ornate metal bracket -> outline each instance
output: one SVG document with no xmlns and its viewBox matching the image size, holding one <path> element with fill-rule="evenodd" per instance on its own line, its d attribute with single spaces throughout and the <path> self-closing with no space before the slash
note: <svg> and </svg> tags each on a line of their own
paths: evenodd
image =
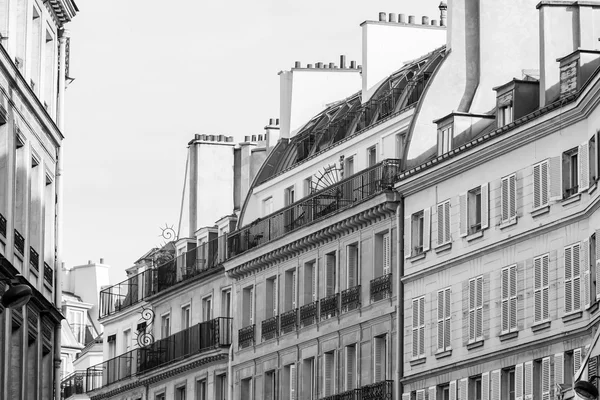
<svg viewBox="0 0 600 400">
<path fill-rule="evenodd" d="M 150 308 L 143 307 L 140 312 L 141 316 L 141 321 L 138 325 L 137 336 L 138 347 L 145 347 L 150 345 L 154 342 L 154 338 L 151 332 L 151 327 L 153 323 L 155 314 L 154 311 Z"/>
</svg>

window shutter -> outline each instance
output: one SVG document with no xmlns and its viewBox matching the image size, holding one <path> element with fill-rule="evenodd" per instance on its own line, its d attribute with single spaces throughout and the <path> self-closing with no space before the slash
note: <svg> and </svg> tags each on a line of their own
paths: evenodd
<svg viewBox="0 0 600 400">
<path fill-rule="evenodd" d="M 542 164 L 537 164 L 533 166 L 533 208 L 535 209 L 542 206 L 541 179 L 541 172 Z"/>
<path fill-rule="evenodd" d="M 355 376 L 356 354 L 356 348 L 353 346 L 346 346 L 345 363 L 346 372 L 345 370 L 346 379 L 346 383 L 345 390 L 350 390 L 355 388 Z"/>
<path fill-rule="evenodd" d="M 292 273 L 292 309 L 296 309 L 297 307 L 297 272 L 295 269 Z"/>
<path fill-rule="evenodd" d="M 549 159 L 549 181 L 550 200 L 554 201 L 558 201 L 562 199 L 563 192 L 562 187 L 562 156 L 557 156 Z"/>
<path fill-rule="evenodd" d="M 481 191 L 481 230 L 489 228 L 489 184 L 485 183 L 487 184 L 482 185 L 480 189 Z"/>
<path fill-rule="evenodd" d="M 489 396 L 490 398 L 489 372 L 485 372 L 481 374 L 481 400 L 490 400 Z"/>
<path fill-rule="evenodd" d="M 445 203 L 441 203 L 437 205 L 437 215 L 436 219 L 437 233 L 437 244 L 438 246 L 444 243 L 445 243 L 444 236 L 445 232 L 445 228 L 444 224 L 445 220 L 444 209 Z"/>
<path fill-rule="evenodd" d="M 476 320 L 475 311 L 475 302 L 476 280 L 469 280 L 469 294 L 468 298 L 469 304 L 469 340 L 471 341 L 475 340 L 476 335 L 475 330 L 475 318 Z"/>
<path fill-rule="evenodd" d="M 580 251 L 581 245 L 577 244 L 573 246 L 572 256 L 573 258 L 572 264 L 573 268 L 573 310 L 581 310 L 581 276 Z"/>
<path fill-rule="evenodd" d="M 311 287 L 312 295 L 312 300 L 313 302 L 317 300 L 317 283 L 318 271 L 316 262 L 312 264 L 312 283 L 311 281 L 312 289 Z"/>
<path fill-rule="evenodd" d="M 510 300 L 509 289 L 510 273 L 509 268 L 506 268 L 501 271 L 501 284 L 502 288 L 501 292 L 502 296 L 501 303 L 501 332 L 508 332 L 510 328 L 509 314 Z"/>
<path fill-rule="evenodd" d="M 563 353 L 559 353 L 554 355 L 554 379 L 556 384 L 560 384 L 564 383 L 564 355 Z"/>
<path fill-rule="evenodd" d="M 483 334 L 482 330 L 483 326 L 483 285 L 483 277 L 477 277 L 477 291 L 476 296 L 477 294 L 476 302 L 477 300 L 476 324 L 476 338 L 482 338 Z"/>
<path fill-rule="evenodd" d="M 549 255 L 544 255 L 542 258 L 542 283 L 543 287 L 542 292 L 542 318 L 545 320 L 549 319 Z"/>
<path fill-rule="evenodd" d="M 588 360 L 587 367 L 588 365 L 588 370 L 587 374 L 588 378 L 598 375 L 598 357 L 596 356 L 591 356 Z M 597 389 L 598 385 L 597 380 L 593 380 L 593 384 Z"/>
<path fill-rule="evenodd" d="M 431 209 L 432 208 L 428 207 L 423 210 L 423 252 L 430 251 L 431 233 Z"/>
<path fill-rule="evenodd" d="M 390 233 L 385 233 L 382 238 L 383 250 L 383 274 L 385 275 L 390 274 L 391 268 L 391 252 Z"/>
<path fill-rule="evenodd" d="M 295 364 L 291 364 L 289 368 L 290 378 L 290 398 L 291 400 L 295 400 L 296 398 L 296 389 L 297 381 L 296 370 L 296 366 Z"/>
<path fill-rule="evenodd" d="M 517 303 L 518 299 L 517 294 L 517 265 L 510 266 L 509 288 L 510 302 L 509 312 L 510 318 L 509 317 L 510 326 L 510 330 L 517 330 Z"/>
<path fill-rule="evenodd" d="M 425 400 L 425 390 L 423 389 L 421 389 L 416 391 L 416 400 Z"/>
<path fill-rule="evenodd" d="M 403 393 L 402 396 L 402 400 L 411 400 L 411 393 Z"/>
<path fill-rule="evenodd" d="M 420 313 L 419 306 L 419 299 L 413 299 L 412 318 L 412 356 L 416 358 L 419 354 L 419 311 Z M 377 338 L 374 343 L 377 345 Z"/>
<path fill-rule="evenodd" d="M 385 339 L 378 337 L 374 339 L 374 382 L 379 382 L 385 379 L 385 375 L 385 343 Z"/>
<path fill-rule="evenodd" d="M 335 291 L 335 284 L 334 280 L 335 272 L 335 257 L 328 255 L 326 255 L 326 296 L 334 295 Z"/>
<path fill-rule="evenodd" d="M 357 266 L 357 246 L 347 246 L 347 253 L 348 275 L 347 284 L 348 288 L 352 288 L 352 287 L 356 286 Z"/>
<path fill-rule="evenodd" d="M 583 276 L 582 283 L 582 291 L 583 303 L 586 310 L 591 304 L 591 283 L 589 255 L 589 239 L 584 239 L 580 246 L 580 251 L 581 271 Z"/>
<path fill-rule="evenodd" d="M 595 245 L 596 243 L 595 255 L 596 261 L 595 259 L 596 285 L 596 299 L 600 300 L 600 230 L 596 230 L 595 235 Z M 599 168 L 600 170 L 600 165 Z"/>
<path fill-rule="evenodd" d="M 444 323 L 445 325 L 444 316 L 444 291 L 438 291 L 437 294 L 437 332 L 438 346 L 438 350 L 444 350 Z"/>
<path fill-rule="evenodd" d="M 273 307 L 273 316 L 277 316 L 278 314 L 278 297 L 279 299 L 278 292 L 278 280 L 276 276 L 273 280 L 273 291 L 272 289 L 273 297 L 272 301 Z"/>
<path fill-rule="evenodd" d="M 515 366 L 515 400 L 523 400 L 523 364 L 518 364 L 516 365 Z"/>
<path fill-rule="evenodd" d="M 578 151 L 578 176 L 579 192 L 589 189 L 590 184 L 589 179 L 590 175 L 589 160 L 589 145 L 588 141 L 586 141 L 579 146 Z"/>
<path fill-rule="evenodd" d="M 516 217 L 517 213 L 517 203 L 516 198 L 517 194 L 516 185 L 516 174 L 514 174 L 509 177 L 509 218 L 513 218 Z"/>
<path fill-rule="evenodd" d="M 499 370 L 495 370 L 491 372 L 490 396 L 490 400 L 500 400 L 501 398 L 501 371 Z M 482 395 L 482 399 L 486 399 L 483 397 Z"/>
<path fill-rule="evenodd" d="M 533 399 L 533 361 L 529 361 L 524 364 L 524 399 L 527 400 Z"/>
<path fill-rule="evenodd" d="M 572 296 L 573 292 L 572 269 L 573 271 L 572 265 L 573 261 L 572 256 L 572 247 L 566 247 L 564 250 L 564 264 L 565 284 L 564 288 L 565 300 L 565 313 L 570 313 L 573 309 L 573 300 Z"/>
<path fill-rule="evenodd" d="M 333 394 L 333 383 L 334 361 L 334 355 L 331 353 L 324 353 L 324 361 L 323 365 L 324 371 L 324 390 L 326 396 Z"/>
<path fill-rule="evenodd" d="M 444 203 L 444 242 L 450 242 L 451 240 L 450 227 L 450 202 L 449 200 Z"/>
<path fill-rule="evenodd" d="M 460 237 L 467 237 L 468 227 L 468 211 L 467 192 L 459 195 L 460 218 Z"/>
<path fill-rule="evenodd" d="M 575 376 L 579 370 L 581 366 L 582 357 L 581 356 L 581 348 L 578 348 L 573 350 L 573 376 Z"/>
<path fill-rule="evenodd" d="M 451 381 L 450 380 L 449 387 L 449 400 L 457 400 L 457 381 L 455 380 Z"/>
<path fill-rule="evenodd" d="M 419 300 L 419 355 L 421 356 L 425 354 L 424 344 L 425 332 L 425 325 L 424 321 L 425 317 L 424 314 L 425 304 L 424 306 L 425 297 L 421 297 Z"/>
<path fill-rule="evenodd" d="M 249 290 L 249 317 L 250 325 L 253 325 L 254 323 L 254 290 L 253 288 Z"/>
<path fill-rule="evenodd" d="M 542 369 L 541 373 L 542 373 L 541 379 L 542 387 L 542 400 L 550 400 L 550 359 L 551 358 L 547 357 L 542 359 Z"/>
<path fill-rule="evenodd" d="M 429 392 L 428 400 L 436 400 L 437 394 L 437 388 L 436 386 L 432 386 L 428 388 Z"/>
<path fill-rule="evenodd" d="M 464 378 L 459 380 L 459 400 L 468 400 L 468 378 Z"/>
<path fill-rule="evenodd" d="M 444 343 L 446 350 L 451 346 L 450 342 L 451 338 L 451 331 L 450 327 L 451 315 L 451 304 L 450 300 L 451 294 L 451 289 L 447 288 L 444 292 L 445 302 L 445 314 L 444 337 Z"/>
<path fill-rule="evenodd" d="M 508 221 L 510 218 L 509 207 L 510 209 L 509 202 L 509 191 L 510 193 L 509 177 L 501 178 L 501 221 Z"/>
<path fill-rule="evenodd" d="M 411 235 L 411 223 L 412 219 L 410 216 L 405 218 L 404 231 L 404 248 L 405 258 L 409 258 L 412 256 Z"/>
</svg>

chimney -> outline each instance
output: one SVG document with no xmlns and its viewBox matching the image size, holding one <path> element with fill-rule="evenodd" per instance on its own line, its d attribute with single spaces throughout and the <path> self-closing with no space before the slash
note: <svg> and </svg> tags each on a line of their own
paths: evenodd
<svg viewBox="0 0 600 400">
<path fill-rule="evenodd" d="M 335 68 L 335 64 L 332 62 L 329 63 L 329 68 L 332 69 L 334 69 Z"/>
<path fill-rule="evenodd" d="M 379 15 L 379 21 L 381 22 L 385 22 L 386 20 L 386 13 L 384 12 L 380 12 Z"/>
<path fill-rule="evenodd" d="M 345 69 L 346 67 L 346 56 L 344 55 L 340 55 L 340 67 L 341 69 Z"/>
<path fill-rule="evenodd" d="M 395 13 L 389 13 L 389 22 L 393 23 L 397 23 L 397 14 Z"/>
<path fill-rule="evenodd" d="M 296 61 L 295 64 L 294 68 L 301 68 L 301 63 L 300 61 Z"/>
<path fill-rule="evenodd" d="M 408 19 L 408 23 L 411 24 L 415 24 L 415 16 L 411 15 L 409 15 Z"/>
<path fill-rule="evenodd" d="M 99 262 L 100 264 L 104 264 L 104 258 L 100 258 Z"/>
<path fill-rule="evenodd" d="M 350 62 L 350 69 L 355 69 L 356 67 L 356 60 L 355 62 L 354 60 Z"/>
<path fill-rule="evenodd" d="M 425 16 L 422 16 L 422 25 L 429 25 L 429 17 Z"/>
<path fill-rule="evenodd" d="M 440 14 L 440 26 L 446 26 L 447 24 L 447 4 L 443 1 L 441 1 L 439 6 Z"/>
<path fill-rule="evenodd" d="M 266 142 L 265 146 L 268 155 L 277 143 L 280 137 L 279 132 L 280 132 L 279 127 L 279 119 L 270 118 L 268 125 L 264 127 L 265 131 L 264 137 Z"/>
<path fill-rule="evenodd" d="M 315 66 L 315 68 L 320 69 L 324 68 L 323 67 L 323 63 L 321 62 L 317 62 Z"/>
<path fill-rule="evenodd" d="M 431 20 L 431 25 L 433 26 L 437 26 L 437 20 Z"/>
<path fill-rule="evenodd" d="M 406 22 L 406 15 L 404 14 L 399 14 L 398 21 L 400 23 L 405 24 Z"/>
<path fill-rule="evenodd" d="M 312 69 L 313 65 L 311 64 L 307 64 L 307 68 L 306 66 L 307 69 Z"/>
</svg>

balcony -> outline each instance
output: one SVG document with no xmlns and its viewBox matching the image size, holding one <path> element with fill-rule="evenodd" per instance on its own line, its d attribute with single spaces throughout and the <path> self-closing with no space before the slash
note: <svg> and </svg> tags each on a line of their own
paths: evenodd
<svg viewBox="0 0 600 400">
<path fill-rule="evenodd" d="M 86 391 L 86 385 L 87 381 L 86 376 L 86 371 L 76 371 L 64 378 L 61 382 L 61 400 L 65 400 L 77 394 L 84 394 Z"/>
<path fill-rule="evenodd" d="M 24 248 L 25 250 L 25 240 L 23 236 L 15 229 L 14 232 L 14 244 L 15 248 L 21 255 L 25 255 Z"/>
<path fill-rule="evenodd" d="M 36 250 L 32 247 L 30 247 L 30 260 L 29 258 L 30 265 L 35 271 L 39 271 L 39 255 Z"/>
<path fill-rule="evenodd" d="M 7 227 L 7 221 L 5 217 L 1 214 L 0 215 L 0 235 L 4 236 L 6 239 Z"/>
<path fill-rule="evenodd" d="M 255 341 L 255 325 L 253 324 L 238 330 L 238 337 L 239 349 L 241 349 L 254 345 Z"/>
<path fill-rule="evenodd" d="M 192 278 L 203 272 L 216 268 L 224 261 L 224 251 L 219 251 L 219 243 L 225 243 L 225 236 L 221 236 L 188 251 L 168 261 L 161 263 L 158 267 L 146 270 L 100 292 L 100 307 L 99 314 L 100 318 L 106 317 L 136 304 L 155 294 L 166 290 L 179 283 Z"/>
<path fill-rule="evenodd" d="M 370 281 L 370 290 L 371 302 L 374 302 L 391 297 L 392 293 L 392 274 L 387 274 L 380 277 L 374 279 Z"/>
<path fill-rule="evenodd" d="M 337 293 L 326 297 L 320 300 L 320 319 L 323 320 L 336 316 L 339 312 L 339 293 Z"/>
<path fill-rule="evenodd" d="M 97 365 L 88 368 L 86 372 L 87 386 L 87 392 L 105 387 L 117 382 L 139 375 L 200 353 L 231 345 L 232 318 L 217 318 L 210 321 L 203 322 L 159 340 L 148 346 L 135 349 Z"/>
<path fill-rule="evenodd" d="M 49 286 L 53 286 L 53 271 L 49 264 L 48 265 L 45 261 L 44 263 L 44 280 Z"/>
<path fill-rule="evenodd" d="M 280 324 L 281 324 L 280 328 L 281 334 L 285 334 L 296 330 L 298 325 L 298 310 L 297 308 L 286 312 L 280 315 Z"/>
<path fill-rule="evenodd" d="M 393 386 L 394 381 L 390 380 L 385 381 L 381 381 L 373 384 L 367 385 L 357 389 L 350 390 L 340 393 L 324 397 L 319 400 L 393 400 Z"/>
<path fill-rule="evenodd" d="M 341 296 L 341 313 L 345 313 L 355 309 L 360 308 L 361 304 L 360 301 L 360 297 L 361 285 L 359 285 L 342 291 Z"/>
<path fill-rule="evenodd" d="M 279 316 L 275 316 L 265 320 L 261 322 L 262 341 L 270 340 L 278 336 L 279 332 Z"/>
<path fill-rule="evenodd" d="M 392 186 L 400 169 L 400 161 L 393 159 L 388 159 L 321 190 L 261 219 L 254 222 L 228 235 L 227 242 L 228 258 L 244 253 L 253 248 L 273 241 L 288 233 L 309 225 L 333 213 L 362 202 Z"/>
<path fill-rule="evenodd" d="M 318 301 L 316 301 L 305 305 L 300 308 L 300 323 L 301 327 L 309 326 L 317 322 L 318 312 Z"/>
</svg>

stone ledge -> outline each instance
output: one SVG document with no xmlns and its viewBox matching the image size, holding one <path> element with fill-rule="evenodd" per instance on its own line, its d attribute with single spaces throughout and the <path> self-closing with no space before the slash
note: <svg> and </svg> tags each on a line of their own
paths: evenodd
<svg viewBox="0 0 600 400">
<path fill-rule="evenodd" d="M 546 205 L 534 210 L 530 213 L 533 218 L 534 218 L 547 213 L 550 211 L 550 205 Z"/>
<path fill-rule="evenodd" d="M 435 355 L 436 359 L 440 359 L 451 356 L 452 352 L 452 350 L 451 349 L 444 351 L 435 353 Z"/>
<path fill-rule="evenodd" d="M 484 344 L 484 340 L 483 339 L 467 344 L 467 349 L 470 350 L 478 348 L 483 346 Z"/>
<path fill-rule="evenodd" d="M 501 342 L 504 341 L 516 338 L 518 337 L 518 331 L 513 331 L 515 332 L 510 332 L 502 334 L 499 337 Z"/>
<path fill-rule="evenodd" d="M 547 322 L 542 322 L 532 326 L 531 329 L 534 332 L 536 332 L 550 328 L 551 324 L 551 321 L 545 321 Z"/>
<path fill-rule="evenodd" d="M 581 197 L 581 193 L 578 193 L 573 195 L 568 198 L 563 200 L 562 205 L 564 207 L 566 206 L 577 202 L 580 201 Z"/>
<path fill-rule="evenodd" d="M 483 237 L 483 230 L 480 230 L 478 231 L 467 236 L 466 235 L 466 240 L 469 242 L 477 239 Z"/>
<path fill-rule="evenodd" d="M 449 242 L 438 246 L 434 248 L 434 251 L 438 254 L 442 252 L 450 250 L 452 248 L 452 244 L 453 243 Z"/>
<path fill-rule="evenodd" d="M 569 322 L 582 317 L 583 313 L 582 311 L 576 311 L 578 312 L 573 312 L 562 317 L 563 322 Z"/>
<path fill-rule="evenodd" d="M 420 357 L 422 358 L 411 359 L 410 361 L 410 365 L 412 366 L 421 365 L 419 364 L 424 364 L 426 361 L 426 357 Z"/>
<path fill-rule="evenodd" d="M 511 219 L 505 222 L 501 223 L 499 227 L 500 227 L 501 230 L 517 224 L 517 218 L 516 216 Z"/>
</svg>

